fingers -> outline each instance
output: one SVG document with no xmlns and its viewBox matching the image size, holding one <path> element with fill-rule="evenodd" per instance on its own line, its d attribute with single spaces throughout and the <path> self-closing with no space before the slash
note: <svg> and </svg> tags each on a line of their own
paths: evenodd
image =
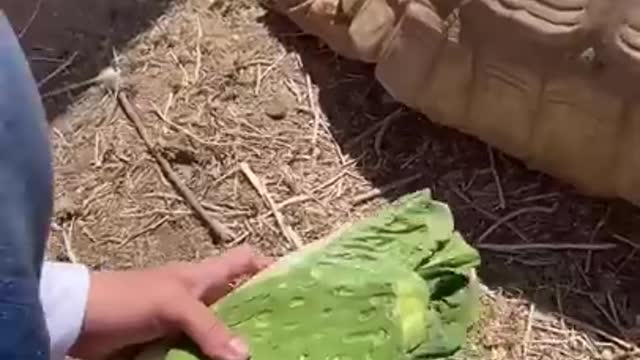
<svg viewBox="0 0 640 360">
<path fill-rule="evenodd" d="M 220 320 L 216 318 L 206 306 L 198 300 L 185 295 L 184 298 L 176 299 L 172 306 L 168 307 L 168 319 L 179 329 L 193 340 L 204 354 L 212 359 L 231 360 L 245 360 L 249 358 L 249 351 L 248 346 L 245 341 L 231 332 Z"/>
<path fill-rule="evenodd" d="M 212 266 L 219 265 L 227 266 L 228 268 L 232 270 L 229 275 L 236 278 L 239 275 L 252 274 L 259 271 L 268 266 L 273 262 L 272 258 L 263 255 L 254 248 L 248 245 L 243 245 L 231 249 L 227 251 L 222 255 L 207 261 L 206 259 L 203 264 Z"/>
<path fill-rule="evenodd" d="M 232 249 L 217 257 L 212 258 L 195 265 L 192 269 L 192 276 L 197 287 L 197 291 L 201 299 L 208 303 L 212 302 L 231 291 L 233 282 L 243 277 L 253 276 L 273 263 L 273 259 L 262 255 L 249 246 L 241 246 Z"/>
</svg>

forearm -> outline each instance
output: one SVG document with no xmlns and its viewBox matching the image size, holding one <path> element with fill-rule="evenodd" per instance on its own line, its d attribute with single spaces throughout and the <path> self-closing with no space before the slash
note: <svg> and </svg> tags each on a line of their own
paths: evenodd
<svg viewBox="0 0 640 360">
<path fill-rule="evenodd" d="M 102 359 L 111 355 L 115 349 L 121 349 L 129 344 L 144 342 L 150 338 L 158 337 L 162 334 L 154 315 L 154 301 L 145 297 L 145 291 L 138 284 L 145 283 L 144 279 L 139 280 L 144 271 L 131 270 L 129 271 L 110 271 L 92 272 L 90 276 L 91 282 L 91 287 L 88 295 L 82 331 L 69 351 L 69 355 L 89 359 Z"/>
<path fill-rule="evenodd" d="M 139 285 L 147 282 L 140 277 L 145 271 L 90 271 L 85 265 L 48 261 L 43 264 L 39 291 L 46 324 L 50 339 L 50 360 L 64 360 L 67 355 L 89 359 L 104 358 L 111 350 L 120 348 L 139 339 L 142 342 L 148 338 L 160 335 L 152 315 L 154 302 L 137 293 L 142 290 Z"/>
<path fill-rule="evenodd" d="M 153 303 L 136 293 L 136 283 L 141 271 L 113 271 L 93 272 L 83 265 L 57 262 L 45 262 L 41 282 L 40 295 L 51 340 L 51 360 L 63 360 L 68 355 L 91 359 L 105 357 L 110 349 L 116 349 L 123 346 L 139 337 L 143 340 L 148 337 L 150 329 L 154 329 L 153 317 L 149 315 Z"/>
<path fill-rule="evenodd" d="M 244 340 L 237 336 L 221 321 L 211 314 L 209 306 L 231 290 L 229 284 L 245 276 L 250 276 L 271 264 L 271 260 L 258 255 L 249 247 L 238 247 L 221 256 L 194 263 L 179 263 L 137 270 L 89 272 L 87 268 L 66 264 L 46 263 L 42 289 L 47 316 L 47 323 L 51 333 L 54 360 L 61 360 L 65 354 L 85 359 L 102 359 L 127 348 L 172 335 L 187 335 L 198 345 L 201 351 L 209 357 L 230 360 L 246 360 L 249 355 L 249 350 Z"/>
</svg>

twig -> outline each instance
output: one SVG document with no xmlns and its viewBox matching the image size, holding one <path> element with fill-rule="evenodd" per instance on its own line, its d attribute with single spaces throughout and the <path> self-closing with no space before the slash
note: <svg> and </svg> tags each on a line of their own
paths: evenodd
<svg viewBox="0 0 640 360">
<path fill-rule="evenodd" d="M 164 118 L 167 118 L 170 110 L 173 105 L 174 99 L 174 93 L 170 91 L 167 97 L 167 100 L 163 109 L 162 114 Z M 153 102 L 152 104 L 155 106 L 155 105 Z"/>
<path fill-rule="evenodd" d="M 385 194 L 397 188 L 408 184 L 422 177 L 424 173 L 419 173 L 390 183 L 384 186 L 372 190 L 355 197 L 352 202 L 354 206 L 370 200 Z"/>
<path fill-rule="evenodd" d="M 284 60 L 288 53 L 286 52 L 283 54 L 271 64 L 266 68 L 264 72 L 260 72 L 257 78 L 255 87 L 254 92 L 256 95 L 259 94 L 262 82 L 267 76 L 270 72 L 274 70 L 277 65 Z"/>
<path fill-rule="evenodd" d="M 340 170 L 336 174 L 326 181 L 319 185 L 313 188 L 310 192 L 312 194 L 317 192 L 333 184 L 349 172 L 349 167 L 357 162 L 361 159 L 363 155 L 359 157 L 348 161 L 342 165 Z"/>
<path fill-rule="evenodd" d="M 481 207 L 475 203 L 468 197 L 461 192 L 457 187 L 452 187 L 451 190 L 459 197 L 466 202 L 477 211 L 489 219 L 497 222 L 500 218 L 496 215 Z M 530 242 L 529 238 L 524 235 L 516 226 L 508 222 L 505 222 L 505 226 L 510 229 L 510 230 L 524 241 L 526 242 Z"/>
<path fill-rule="evenodd" d="M 255 75 L 255 83 L 254 94 L 258 95 L 257 94 L 258 92 L 258 88 L 259 88 L 261 84 L 260 84 L 262 77 L 262 69 L 261 64 L 257 64 L 256 66 Z"/>
<path fill-rule="evenodd" d="M 462 191 L 468 191 L 475 182 L 477 178 L 480 174 L 480 170 L 474 170 L 470 178 L 462 187 Z"/>
<path fill-rule="evenodd" d="M 272 62 L 266 59 L 255 59 L 248 61 L 239 63 L 234 66 L 234 71 L 244 70 L 251 67 L 260 65 L 261 66 L 269 66 Z M 258 49 L 255 49 L 255 51 L 252 51 L 247 54 L 245 54 L 244 58 L 250 58 L 256 55 Z"/>
<path fill-rule="evenodd" d="M 535 305 L 533 302 L 530 306 L 529 313 L 528 317 L 522 344 L 522 359 L 526 359 L 527 358 L 528 348 L 530 336 L 532 329 L 533 324 L 533 320 L 535 313 Z"/>
<path fill-rule="evenodd" d="M 575 264 L 575 268 L 576 268 L 578 273 L 588 288 L 591 288 L 592 284 L 589 278 L 586 274 L 582 268 L 582 267 L 577 264 Z"/>
<path fill-rule="evenodd" d="M 521 215 L 525 213 L 536 212 L 540 212 L 549 214 L 555 211 L 555 206 L 554 208 L 535 206 L 532 207 L 522 208 L 514 211 L 506 215 L 498 220 L 486 230 L 483 234 L 478 237 L 476 242 L 480 243 L 494 231 L 503 224 L 512 219 Z"/>
<path fill-rule="evenodd" d="M 424 155 L 427 150 L 428 150 L 430 145 L 430 141 L 427 140 L 422 143 L 414 153 L 413 155 L 412 155 L 401 164 L 399 168 L 402 170 L 406 169 L 410 165 L 416 160 Z"/>
<path fill-rule="evenodd" d="M 198 143 L 209 146 L 211 144 L 206 141 L 185 128 L 172 122 L 167 116 L 166 113 L 161 112 L 157 105 L 153 102 L 151 105 L 153 109 L 153 113 L 162 121 L 171 127 L 180 132 L 188 136 L 194 140 Z"/>
<path fill-rule="evenodd" d="M 594 305 L 601 313 L 607 320 L 620 334 L 624 334 L 624 332 L 622 328 L 619 323 L 618 324 L 613 316 L 608 312 L 604 306 L 597 301 L 593 295 L 589 295 L 589 298 Z"/>
<path fill-rule="evenodd" d="M 381 120 L 377 122 L 358 135 L 347 142 L 344 147 L 347 149 L 357 144 L 364 139 L 372 135 L 382 126 L 389 121 L 389 118 L 398 117 L 402 112 L 404 108 L 401 107 L 391 113 Z"/>
<path fill-rule="evenodd" d="M 183 197 L 171 194 L 161 193 L 150 193 L 143 196 L 146 197 L 157 197 L 172 200 L 184 202 L 185 201 Z M 200 203 L 204 209 L 212 211 L 224 211 L 227 209 L 221 206 L 215 205 L 204 201 Z M 230 208 L 231 210 L 224 213 L 231 216 L 238 215 L 246 215 L 250 212 L 243 210 L 234 208 Z M 159 212 L 173 214 L 177 214 L 177 211 L 156 210 L 155 212 Z M 147 216 L 148 214 L 142 214 Z"/>
<path fill-rule="evenodd" d="M 98 167 L 99 169 L 102 165 L 102 155 L 100 151 L 100 133 L 101 132 L 97 131 L 94 136 L 95 140 L 94 145 L 94 166 Z"/>
<path fill-rule="evenodd" d="M 520 203 L 533 202 L 537 201 L 550 199 L 559 197 L 561 194 L 557 192 L 553 192 L 551 193 L 543 194 L 530 196 L 525 198 L 515 200 L 515 202 Z"/>
<path fill-rule="evenodd" d="M 230 248 L 237 246 L 239 244 L 251 234 L 250 232 L 244 232 L 231 242 L 228 246 Z"/>
<path fill-rule="evenodd" d="M 43 0 L 38 0 L 36 7 L 25 25 L 18 35 L 18 38 L 21 39 L 26 33 L 29 29 L 32 24 L 39 13 L 43 2 Z"/>
<path fill-rule="evenodd" d="M 380 128 L 375 137 L 374 144 L 374 150 L 377 156 L 381 157 L 382 152 L 381 147 L 382 149 L 382 142 L 386 133 L 386 132 L 394 120 L 399 117 L 393 114 L 392 116 L 388 116 L 383 119 L 383 123 L 381 124 Z M 396 111 L 399 111 L 403 108 L 401 108 Z"/>
<path fill-rule="evenodd" d="M 608 333 L 607 332 L 589 324 L 573 318 L 564 315 L 560 315 L 562 319 L 568 323 L 585 330 L 601 336 L 606 339 L 616 344 L 622 348 L 628 351 L 640 351 L 639 347 Z"/>
<path fill-rule="evenodd" d="M 82 81 L 65 86 L 42 94 L 42 99 L 46 98 L 65 92 L 76 89 L 82 87 L 91 85 L 96 83 L 100 83 L 104 85 L 108 88 L 117 92 L 118 88 L 120 79 L 120 72 L 112 67 L 107 67 L 96 76 L 87 80 Z"/>
<path fill-rule="evenodd" d="M 613 233 L 615 234 L 611 234 L 611 237 L 616 240 L 624 243 L 630 246 L 636 250 L 640 250 L 640 245 L 621 235 L 617 234 Z"/>
<path fill-rule="evenodd" d="M 182 85 L 188 85 L 189 81 L 189 75 L 187 71 L 180 60 L 178 58 L 173 51 L 169 50 L 169 54 L 181 70 L 183 74 L 182 83 Z"/>
<path fill-rule="evenodd" d="M 126 212 L 119 215 L 120 218 L 125 219 L 147 218 L 150 216 L 159 215 L 157 214 L 164 215 L 186 215 L 191 214 L 191 210 L 177 210 L 157 209 L 146 212 L 140 212 L 134 213 L 133 210 L 135 209 L 129 209 L 131 210 Z M 176 197 L 181 200 L 183 198 Z"/>
<path fill-rule="evenodd" d="M 125 239 L 118 243 L 117 247 L 118 249 L 123 247 L 133 240 L 134 239 L 148 232 L 156 229 L 166 222 L 169 218 L 169 216 L 165 216 L 156 222 L 144 227 L 144 228 L 130 235 Z"/>
<path fill-rule="evenodd" d="M 246 210 L 239 209 L 235 210 L 216 205 L 206 202 L 202 202 L 202 206 L 206 209 L 212 211 L 218 211 L 218 212 L 222 211 L 228 216 L 248 216 L 250 213 L 250 211 Z"/>
<path fill-rule="evenodd" d="M 625 258 L 616 268 L 613 273 L 617 275 L 627 264 L 629 261 L 635 257 L 639 250 L 640 249 L 634 248 L 633 249 L 633 250 L 629 252 L 629 253 Z"/>
<path fill-rule="evenodd" d="M 333 184 L 345 175 L 349 170 L 350 169 L 346 166 L 335 175 L 323 183 L 317 186 L 310 191 L 310 193 L 314 193 L 327 187 Z"/>
<path fill-rule="evenodd" d="M 606 296 L 607 302 L 611 311 L 611 314 L 613 319 L 617 325 L 618 329 L 620 329 L 620 319 L 618 314 L 618 310 L 615 301 L 614 301 L 610 291 L 607 291 L 607 295 Z"/>
<path fill-rule="evenodd" d="M 64 228 L 59 228 L 61 233 L 66 254 L 68 259 L 73 263 L 78 263 L 78 259 L 73 249 L 72 242 L 72 237 L 75 220 L 72 220 L 70 226 L 68 233 Z"/>
<path fill-rule="evenodd" d="M 313 200 L 313 198 L 309 196 L 305 195 L 298 195 L 300 196 L 295 196 L 288 199 L 278 204 L 276 204 L 276 210 L 280 210 L 290 205 L 292 205 L 296 203 L 303 202 L 310 200 Z M 259 216 L 259 218 L 264 218 L 272 214 L 273 212 L 271 209 L 270 211 L 264 214 Z"/>
<path fill-rule="evenodd" d="M 208 184 L 207 189 L 210 189 L 215 187 L 227 179 L 232 176 L 237 172 L 238 168 L 239 167 L 235 166 L 228 171 L 222 175 L 216 178 L 215 179 L 212 183 Z M 215 177 L 211 172 L 207 172 L 208 175 Z"/>
<path fill-rule="evenodd" d="M 196 62 L 194 70 L 194 82 L 198 82 L 201 67 L 202 59 L 201 44 L 201 40 L 203 36 L 202 25 L 201 27 L 200 17 L 196 15 L 197 32 L 196 45 Z"/>
<path fill-rule="evenodd" d="M 502 244 L 480 243 L 474 245 L 478 249 L 500 252 L 516 252 L 530 250 L 577 250 L 594 251 L 614 249 L 618 245 L 605 243 L 601 244 L 577 243 L 544 243 L 522 244 Z"/>
<path fill-rule="evenodd" d="M 606 222 L 611 208 L 609 207 L 608 206 L 606 211 L 596 225 L 590 235 L 589 240 L 590 243 L 593 243 L 599 232 Z M 592 254 L 593 253 L 589 252 L 585 261 L 584 268 L 584 272 L 588 273 L 590 268 L 591 268 L 592 258 Z"/>
<path fill-rule="evenodd" d="M 258 193 L 260 195 L 270 208 L 284 236 L 299 249 L 304 245 L 296 233 L 286 224 L 282 215 L 277 208 L 276 204 L 272 199 L 266 188 L 262 183 L 258 177 L 252 170 L 248 164 L 243 162 L 239 166 L 240 169 Z"/>
<path fill-rule="evenodd" d="M 556 284 L 555 289 L 556 294 L 555 295 L 556 302 L 558 311 L 561 313 L 564 313 L 564 308 L 562 296 L 560 287 Z M 566 326 L 563 322 L 562 325 L 564 327 Z"/>
<path fill-rule="evenodd" d="M 313 114 L 313 129 L 312 134 L 311 145 L 313 149 L 313 155 L 315 156 L 317 140 L 319 129 L 320 120 L 321 122 L 319 111 L 316 105 L 314 98 L 311 79 L 309 73 L 306 76 L 306 82 L 309 105 Z"/>
<path fill-rule="evenodd" d="M 295 82 L 291 79 L 287 79 L 283 81 L 284 84 L 287 88 L 294 96 L 296 98 L 296 102 L 299 104 L 302 100 L 302 96 L 298 87 Z"/>
<path fill-rule="evenodd" d="M 37 83 L 38 88 L 40 88 L 46 83 L 70 66 L 78 55 L 78 53 L 76 50 L 70 57 L 57 67 L 54 71 L 50 73 Z"/>
<path fill-rule="evenodd" d="M 224 224 L 210 217 L 202 206 L 197 200 L 192 191 L 187 187 L 183 183 L 172 169 L 169 163 L 154 147 L 144 131 L 143 122 L 135 106 L 129 101 L 123 91 L 118 94 L 119 102 L 124 112 L 131 121 L 150 152 L 154 157 L 167 177 L 173 184 L 178 191 L 206 225 L 212 233 L 222 241 L 230 241 L 236 236 Z"/>
<path fill-rule="evenodd" d="M 497 188 L 499 200 L 499 208 L 503 210 L 506 206 L 506 202 L 501 182 L 496 166 L 493 150 L 488 144 L 487 149 L 489 157 L 491 170 L 493 178 Z"/>
<path fill-rule="evenodd" d="M 31 62 L 41 62 L 54 63 L 58 64 L 63 62 L 66 60 L 57 58 L 42 56 L 30 56 L 26 58 Z"/>
</svg>

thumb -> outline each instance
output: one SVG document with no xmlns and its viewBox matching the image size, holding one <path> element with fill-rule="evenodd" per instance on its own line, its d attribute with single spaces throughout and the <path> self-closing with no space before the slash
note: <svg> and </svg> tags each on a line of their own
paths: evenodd
<svg viewBox="0 0 640 360">
<path fill-rule="evenodd" d="M 179 331 L 184 333 L 192 339 L 198 346 L 201 352 L 212 359 L 231 360 L 247 360 L 250 356 L 248 346 L 244 340 L 233 334 L 227 326 L 218 319 L 205 304 L 191 297 L 186 296 L 173 304 L 175 304 L 167 315 L 171 323 L 175 324 Z"/>
</svg>

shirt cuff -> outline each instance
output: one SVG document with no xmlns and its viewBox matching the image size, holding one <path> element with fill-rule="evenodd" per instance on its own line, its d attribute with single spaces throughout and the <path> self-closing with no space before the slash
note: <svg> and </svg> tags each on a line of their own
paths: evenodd
<svg viewBox="0 0 640 360">
<path fill-rule="evenodd" d="M 89 269 L 85 265 L 77 264 L 45 261 L 43 265 L 40 288 L 40 296 L 50 337 L 51 360 L 63 360 L 81 332 L 84 320 L 90 283 Z"/>
</svg>

